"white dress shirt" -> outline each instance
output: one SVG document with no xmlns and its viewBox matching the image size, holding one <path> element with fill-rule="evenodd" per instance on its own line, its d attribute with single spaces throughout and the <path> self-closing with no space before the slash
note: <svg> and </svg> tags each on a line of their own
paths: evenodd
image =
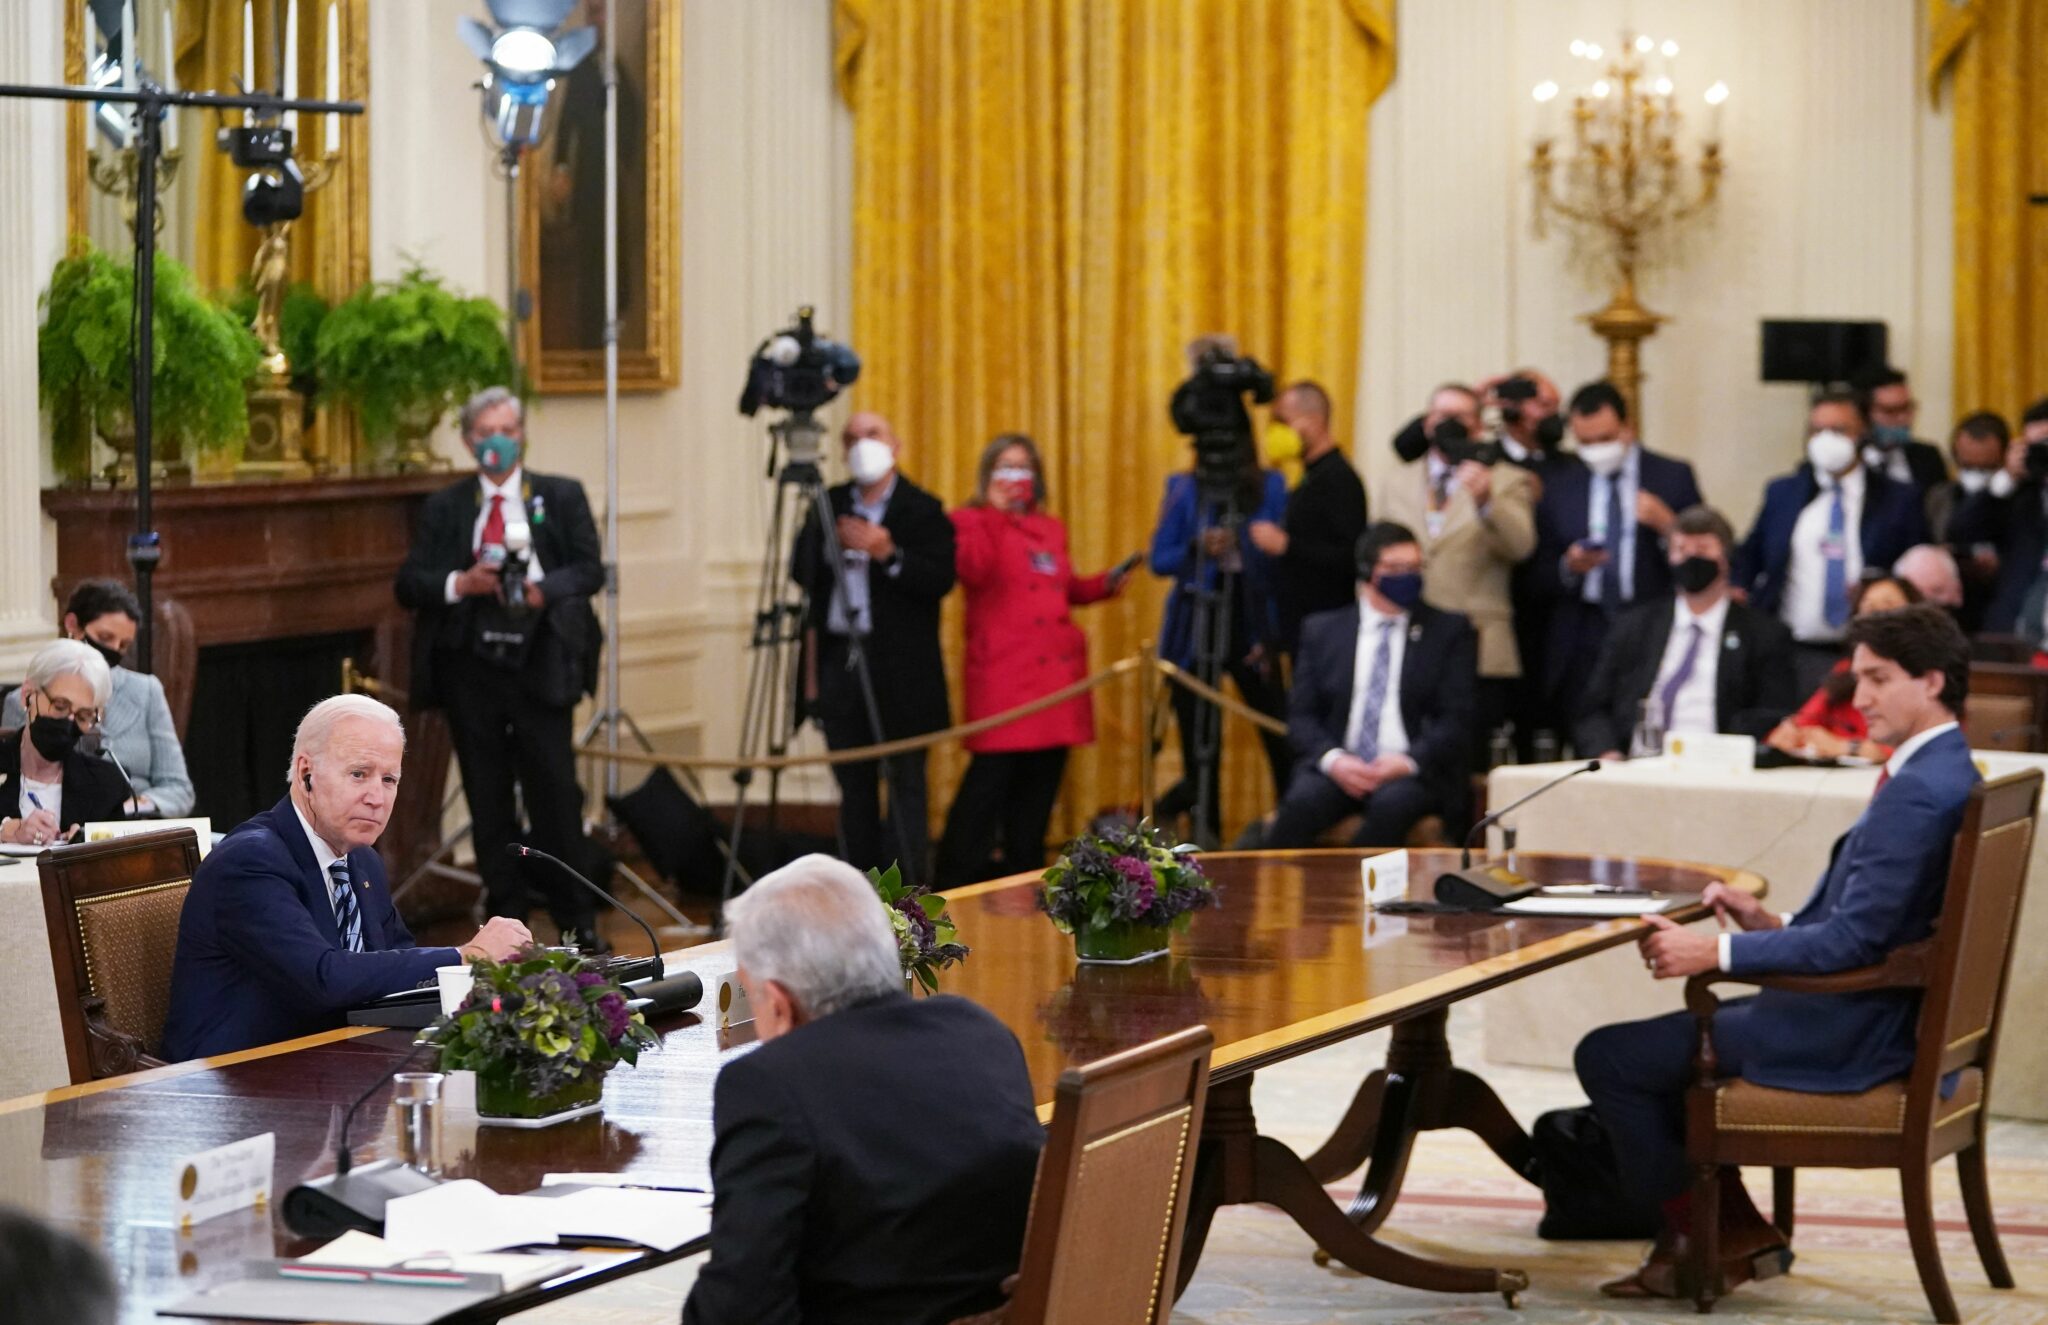
<svg viewBox="0 0 2048 1325">
<path fill-rule="evenodd" d="M 1640 443 L 1628 444 L 1622 465 L 1613 475 L 1591 474 L 1588 492 L 1588 539 L 1602 543 L 1608 554 L 1607 562 L 1586 573 L 1580 594 L 1584 601 L 1598 606 L 1602 601 L 1605 575 L 1611 572 L 1620 574 L 1620 599 L 1625 603 L 1634 601 L 1637 518 L 1636 504 L 1640 486 Z M 1619 486 L 1619 511 L 1622 527 L 1618 530 L 1606 529 L 1610 488 Z"/>
<path fill-rule="evenodd" d="M 1670 712 L 1663 714 L 1666 733 L 1714 734 L 1718 729 L 1716 708 L 1718 664 L 1729 601 L 1724 593 L 1707 611 L 1695 616 L 1682 594 L 1676 597 L 1671 629 L 1649 697 L 1660 699 L 1669 680 L 1675 675 L 1686 653 L 1692 626 L 1698 625 L 1702 633 L 1691 675 L 1674 696 Z"/>
<path fill-rule="evenodd" d="M 1860 528 L 1866 489 L 1865 470 L 1860 465 L 1841 476 L 1818 475 L 1821 489 L 1800 513 L 1794 527 L 1780 615 L 1797 641 L 1809 643 L 1832 643 L 1842 639 L 1845 627 L 1829 625 L 1826 615 L 1826 544 L 1834 484 L 1841 486 L 1844 509 L 1844 587 L 1855 585 L 1863 569 Z"/>
<path fill-rule="evenodd" d="M 502 483 L 495 484 L 479 470 L 477 477 L 482 490 L 482 498 L 477 516 L 472 528 L 472 550 L 479 550 L 483 531 L 489 516 L 492 498 L 496 496 L 504 499 L 503 518 L 506 525 L 527 520 L 523 498 L 523 468 L 515 468 Z M 527 580 L 538 585 L 545 576 L 535 548 L 527 553 Z M 444 601 L 452 605 L 461 599 L 455 584 L 460 573 L 451 571 L 444 584 Z"/>
<path fill-rule="evenodd" d="M 1928 729 L 1899 744 L 1884 765 L 1884 776 L 1888 779 L 1894 777 L 1919 750 L 1936 738 L 1959 727 L 1957 721 L 1949 721 Z M 1724 933 L 1718 936 L 1718 968 L 1725 972 L 1730 970 L 1732 933 Z M 1790 926 L 1792 913 L 1780 913 L 1780 925 Z"/>
<path fill-rule="evenodd" d="M 294 798 L 292 804 L 313 851 L 323 887 L 334 913 L 337 925 L 341 924 L 332 886 L 333 879 L 328 869 L 337 861 L 346 858 L 334 852 L 321 835 L 315 831 Z M 361 882 L 352 878 L 352 885 L 361 886 Z"/>
<path fill-rule="evenodd" d="M 1382 614 L 1362 597 L 1359 604 L 1360 628 L 1354 656 L 1354 679 L 1342 748 L 1324 752 L 1317 764 L 1326 775 L 1337 757 L 1357 751 L 1362 742 L 1366 702 L 1373 678 L 1383 623 L 1392 623 L 1388 661 L 1388 676 L 1377 736 L 1377 754 L 1408 754 L 1410 740 L 1401 715 L 1400 691 L 1410 619 L 1408 613 Z"/>
<path fill-rule="evenodd" d="M 851 622 L 858 621 L 864 635 L 872 630 L 869 576 L 871 559 L 866 552 L 842 547 L 842 562 L 844 569 L 844 592 L 835 581 L 827 612 L 827 631 L 837 635 L 851 635 Z M 864 499 L 857 484 L 852 491 L 851 513 L 878 525 L 882 524 L 897 483 L 897 476 L 892 472 L 884 488 L 873 500 Z M 900 553 L 883 569 L 893 578 L 899 575 L 902 563 Z"/>
</svg>

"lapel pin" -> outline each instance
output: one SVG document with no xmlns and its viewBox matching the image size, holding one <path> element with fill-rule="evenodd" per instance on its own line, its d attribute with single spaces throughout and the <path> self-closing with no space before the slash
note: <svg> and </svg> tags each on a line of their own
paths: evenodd
<svg viewBox="0 0 2048 1325">
<path fill-rule="evenodd" d="M 1724 645 L 1724 649 L 1728 651 L 1736 651 L 1740 646 L 1740 638 L 1734 634 L 1730 634 L 1725 637 Z"/>
<path fill-rule="evenodd" d="M 1421 639 L 1422 629 L 1419 624 L 1411 624 L 1409 629 L 1408 636 L 1410 642 L 1417 642 Z"/>
</svg>

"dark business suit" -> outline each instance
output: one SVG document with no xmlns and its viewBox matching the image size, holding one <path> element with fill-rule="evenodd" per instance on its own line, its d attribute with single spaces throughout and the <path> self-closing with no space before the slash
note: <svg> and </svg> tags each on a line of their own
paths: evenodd
<svg viewBox="0 0 2048 1325">
<path fill-rule="evenodd" d="M 1918 439 L 1910 439 L 1900 444 L 1898 449 L 1904 456 L 1908 473 L 1906 482 L 1920 494 L 1923 500 L 1933 488 L 1947 481 L 1951 477 L 1947 460 L 1941 448 L 1933 443 Z M 1862 451 L 1867 465 L 1884 470 L 1891 478 L 1889 456 L 1884 449 L 1873 442 L 1864 444 Z"/>
<path fill-rule="evenodd" d="M 721 1066 L 714 1086 L 713 1211 L 709 1255 L 682 1313 L 683 1325 L 939 1325 L 1001 1304 L 1000 1282 L 1017 1268 L 1043 1134 L 1022 1052 L 1014 1036 L 989 1013 L 956 997 L 913 998 L 893 993 L 807 1023 Z"/>
<path fill-rule="evenodd" d="M 1720 642 L 1702 645 L 1716 648 L 1715 704 L 1716 731 L 1762 738 L 1800 703 L 1794 681 L 1790 633 L 1778 620 L 1732 600 L 1727 607 Z M 1609 632 L 1587 688 L 1582 713 L 1573 733 L 1577 751 L 1590 757 L 1613 749 L 1625 753 L 1643 702 L 1655 684 L 1676 615 L 1675 596 L 1635 607 L 1618 618 Z"/>
<path fill-rule="evenodd" d="M 1463 805 L 1475 700 L 1478 641 L 1467 617 L 1419 605 L 1410 613 L 1397 691 L 1402 721 L 1418 773 L 1387 782 L 1361 800 L 1347 795 L 1318 765 L 1328 751 L 1345 749 L 1360 650 L 1377 650 L 1378 639 L 1365 634 L 1357 605 L 1311 617 L 1304 623 L 1289 705 L 1289 740 L 1298 759 L 1293 778 L 1263 842 L 1270 847 L 1311 847 L 1324 830 L 1347 815 L 1363 812 L 1364 821 L 1354 840 L 1355 845 L 1399 847 L 1416 821 L 1431 811 L 1454 811 Z"/>
<path fill-rule="evenodd" d="M 1999 548 L 1999 567 L 1983 617 L 1983 630 L 2008 634 L 2023 630 L 2017 618 L 2030 589 L 2043 572 L 2044 557 L 2048 557 L 2048 512 L 2044 512 L 2044 483 L 2030 478 L 2019 483 L 2008 498 L 1998 498 L 1987 491 L 1969 495 L 1958 504 L 1949 526 L 1949 541 L 1969 546 L 1990 542 Z M 2024 631 L 2038 630 L 2038 623 L 2027 623 Z"/>
<path fill-rule="evenodd" d="M 1609 612 L 1599 603 L 1585 601 L 1585 579 L 1568 575 L 1563 561 L 1570 547 L 1591 537 L 1595 474 L 1574 457 L 1543 469 L 1543 491 L 1536 507 L 1537 546 L 1528 564 L 1533 589 L 1547 604 L 1547 636 L 1541 656 L 1544 692 L 1560 721 L 1569 723 L 1581 708 L 1585 684 L 1597 660 L 1610 623 Z M 1662 536 L 1636 518 L 1631 504 L 1624 503 L 1623 520 L 1633 523 L 1633 561 L 1631 581 L 1621 585 L 1620 608 L 1658 600 L 1672 592 L 1671 572 Z M 1657 454 L 1637 444 L 1637 491 L 1657 496 L 1674 514 L 1702 502 L 1695 475 L 1689 462 Z M 1621 573 L 1620 547 L 1610 534 L 1604 575 Z"/>
<path fill-rule="evenodd" d="M 526 920 L 533 903 L 521 863 L 505 856 L 506 845 L 520 837 L 519 806 L 523 803 L 533 847 L 573 861 L 582 855 L 581 809 L 573 749 L 573 707 L 594 686 L 602 634 L 589 599 L 604 586 L 602 547 L 582 486 L 573 479 L 527 472 L 521 486 L 535 554 L 542 570 L 540 624 L 522 666 L 509 669 L 479 657 L 474 646 L 490 603 L 481 597 L 445 602 L 447 577 L 476 564 L 476 525 L 483 508 L 483 490 L 473 474 L 432 495 L 422 508 L 415 537 L 394 584 L 399 603 L 417 612 L 410 689 L 414 709 L 444 708 L 473 825 L 477 860 L 491 914 Z M 550 869 L 538 873 L 551 917 L 562 930 L 596 937 L 593 904 L 588 894 Z"/>
<path fill-rule="evenodd" d="M 1979 778 L 1960 730 L 1949 730 L 1915 751 L 1836 846 L 1823 882 L 1786 928 L 1732 935 L 1729 967 L 1734 974 L 1828 974 L 1862 967 L 1929 935 L 1940 912 L 1953 844 L 1968 796 Z M 1919 991 L 1903 989 L 1824 995 L 1767 991 L 1725 1004 L 1714 1020 L 1714 1046 L 1722 1074 L 1770 1087 L 1809 1092 L 1859 1092 L 1906 1074 L 1913 1060 Z M 1689 1181 L 1683 1141 L 1685 1091 L 1690 1087 L 1698 1031 L 1690 1013 L 1680 1012 L 1644 1021 L 1602 1027 L 1579 1044 L 1576 1069 L 1623 1162 L 1621 1172 L 1643 1202 L 1665 1200 L 1683 1191 Z"/>
<path fill-rule="evenodd" d="M 391 901 L 381 860 L 373 847 L 356 848 L 346 856 L 357 897 L 364 951 L 351 953 L 343 946 L 329 887 L 290 797 L 233 829 L 196 871 L 181 914 L 162 1053 L 167 1060 L 182 1060 L 245 1049 L 338 1028 L 346 1009 L 380 996 L 434 982 L 436 968 L 462 963 L 454 948 L 419 949 Z"/>
<path fill-rule="evenodd" d="M 1822 491 L 1810 465 L 1803 462 L 1795 472 L 1768 482 L 1759 513 L 1735 557 L 1731 584 L 1748 591 L 1750 606 L 1778 615 L 1791 560 L 1794 529 L 1802 512 Z M 1887 571 L 1905 551 L 1926 540 L 1925 512 L 1919 492 L 1909 485 L 1900 485 L 1865 467 L 1865 485 L 1859 529 L 1863 564 L 1867 569 Z"/>
<path fill-rule="evenodd" d="M 870 630 L 861 642 L 883 730 L 875 732 L 851 659 L 848 637 L 829 630 L 830 606 L 839 581 L 814 515 L 806 519 L 792 554 L 790 577 L 808 596 L 807 645 L 816 648 L 798 674 L 806 678 L 814 666 L 818 693 L 808 710 L 818 721 L 830 749 L 845 749 L 939 731 L 950 724 L 950 710 L 939 636 L 941 601 L 955 584 L 955 530 L 938 499 L 897 473 L 880 523 L 896 546 L 895 566 L 867 566 Z M 884 833 L 878 760 L 833 765 L 841 796 L 839 824 L 846 860 L 859 867 L 886 867 L 893 859 L 918 878 L 928 878 L 926 752 L 918 751 L 889 758 L 890 831 Z M 834 518 L 854 513 L 854 485 L 845 482 L 829 490 Z"/>
<path fill-rule="evenodd" d="M 124 804 L 130 794 L 126 780 L 111 761 L 74 748 L 62 762 L 60 818 L 59 833 L 85 823 L 126 819 Z M 0 732 L 0 818 L 23 818 L 35 808 L 24 804 L 20 781 L 21 743 L 27 738 L 25 729 Z"/>
<path fill-rule="evenodd" d="M 1300 482 L 1287 497 L 1283 527 L 1288 537 L 1287 551 L 1279 559 L 1277 579 L 1283 647 L 1291 651 L 1298 639 L 1301 623 L 1311 615 L 1345 606 L 1355 600 L 1356 546 L 1369 521 L 1366 488 L 1346 454 L 1334 448 L 1306 465 Z"/>
</svg>

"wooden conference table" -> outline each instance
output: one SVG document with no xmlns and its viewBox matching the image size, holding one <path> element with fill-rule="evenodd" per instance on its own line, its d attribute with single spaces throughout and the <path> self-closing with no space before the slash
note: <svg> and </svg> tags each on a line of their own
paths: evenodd
<svg viewBox="0 0 2048 1325">
<path fill-rule="evenodd" d="M 1527 1139 L 1487 1086 L 1451 1063 L 1443 1026 L 1451 1003 L 1633 939 L 1641 922 L 1367 912 L 1357 852 L 1213 853 L 1205 860 L 1221 887 L 1221 905 L 1198 915 L 1170 957 L 1135 967 L 1076 966 L 1070 944 L 1035 908 L 1032 877 L 953 891 L 950 909 L 973 956 L 943 976 L 944 989 L 990 1007 L 1020 1038 L 1043 1115 L 1061 1070 L 1202 1022 L 1215 1032 L 1211 1087 L 1179 1282 L 1191 1277 L 1216 1208 L 1256 1200 L 1287 1211 L 1331 1257 L 1376 1278 L 1438 1291 L 1516 1293 L 1528 1283 L 1523 1270 L 1453 1265 L 1411 1257 L 1372 1236 L 1393 1205 L 1414 1133 L 1441 1126 L 1468 1126 L 1514 1167 L 1526 1157 Z M 410 1033 L 354 1029 L 0 1103 L 0 1193 L 104 1249 L 124 1286 L 124 1320 L 135 1321 L 237 1270 L 242 1260 L 310 1251 L 267 1210 L 242 1210 L 181 1233 L 172 1225 L 173 1165 L 181 1156 L 266 1131 L 275 1132 L 277 1189 L 330 1170 L 339 1110 L 409 1053 Z M 542 1131 L 477 1128 L 450 1116 L 441 1153 L 449 1175 L 477 1177 L 502 1192 L 526 1191 L 550 1171 L 702 1172 L 710 1152 L 712 1083 L 721 1058 L 743 1050 L 694 1013 L 662 1021 L 663 1047 L 607 1078 L 604 1113 Z M 1387 1069 L 1372 1075 L 1330 1141 L 1306 1160 L 1257 1132 L 1250 1087 L 1258 1069 L 1385 1026 L 1395 1028 Z M 1761 893 L 1754 874 L 1667 862 L 1524 854 L 1523 871 L 1551 883 L 1601 876 L 1665 892 L 1696 893 L 1717 877 Z M 493 1303 L 492 1320 L 672 1258 L 604 1252 L 585 1269 Z M 388 1097 L 377 1095 L 357 1119 L 358 1160 L 390 1154 Z M 712 978 L 732 964 L 724 943 L 673 953 L 669 964 Z M 1344 1211 L 1322 1189 L 1370 1161 L 1359 1197 Z M 1418 898 L 1453 853 L 1411 852 Z"/>
</svg>

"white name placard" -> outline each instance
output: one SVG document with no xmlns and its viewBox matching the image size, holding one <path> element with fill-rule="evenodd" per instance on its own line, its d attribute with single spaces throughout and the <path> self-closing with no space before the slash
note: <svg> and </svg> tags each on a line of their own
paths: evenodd
<svg viewBox="0 0 2048 1325">
<path fill-rule="evenodd" d="M 753 1021 L 753 1014 L 743 986 L 738 979 L 736 971 L 722 973 L 718 978 L 716 998 L 719 1029 L 726 1029 Z"/>
<path fill-rule="evenodd" d="M 1750 736 L 1713 733 L 1671 733 L 1665 737 L 1665 753 L 1674 769 L 1730 774 L 1748 773 L 1754 770 L 1756 739 Z"/>
<path fill-rule="evenodd" d="M 1408 894 L 1410 867 L 1408 853 L 1403 849 L 1364 858 L 1361 862 L 1361 873 L 1368 908 L 1375 908 L 1388 902 L 1405 900 Z"/>
<path fill-rule="evenodd" d="M 276 1134 L 269 1132 L 177 1160 L 173 1168 L 175 1214 L 181 1227 L 185 1228 L 246 1207 L 267 1203 L 273 1175 Z"/>
<path fill-rule="evenodd" d="M 144 833 L 170 830 L 185 827 L 192 828 L 196 835 L 199 855 L 203 859 L 211 851 L 212 835 L 210 817 L 192 818 L 123 820 L 119 821 L 95 821 L 82 824 L 81 839 L 87 842 L 104 841 Z"/>
</svg>

